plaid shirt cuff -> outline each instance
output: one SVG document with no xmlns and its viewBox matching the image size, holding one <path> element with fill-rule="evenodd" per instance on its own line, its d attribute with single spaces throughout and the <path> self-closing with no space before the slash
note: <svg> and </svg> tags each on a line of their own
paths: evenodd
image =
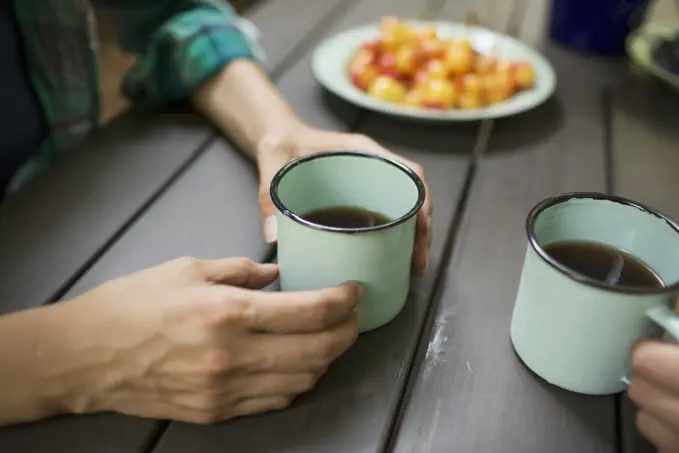
<svg viewBox="0 0 679 453">
<path fill-rule="evenodd" d="M 263 50 L 259 44 L 259 32 L 254 24 L 247 20 L 234 15 L 230 17 L 212 11 L 199 9 L 187 12 L 168 23 L 159 32 L 155 33 L 146 52 L 142 54 L 124 81 L 123 90 L 135 103 L 156 105 L 187 98 L 200 86 L 212 78 L 232 61 L 245 58 L 253 60 L 265 67 L 265 58 Z"/>
</svg>

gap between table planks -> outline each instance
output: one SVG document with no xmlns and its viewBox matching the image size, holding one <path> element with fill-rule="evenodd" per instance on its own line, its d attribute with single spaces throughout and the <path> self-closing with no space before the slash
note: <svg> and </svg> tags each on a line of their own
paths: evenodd
<svg viewBox="0 0 679 453">
<path fill-rule="evenodd" d="M 639 75 L 612 91 L 612 119 L 611 126 L 613 190 L 615 194 L 635 200 L 653 207 L 675 219 L 679 219 L 679 204 L 675 195 L 679 192 L 679 132 L 676 121 L 679 116 L 679 100 L 674 92 L 657 80 L 648 76 Z M 619 400 L 622 453 L 655 453 L 656 449 L 637 432 L 635 424 L 636 408 L 626 395 L 620 395 Z"/>
<path fill-rule="evenodd" d="M 561 391 L 546 384 L 526 369 L 514 353 L 509 340 L 509 324 L 526 244 L 523 226 L 527 211 L 540 199 L 565 191 L 578 190 L 607 190 L 605 88 L 617 80 L 611 76 L 617 67 L 606 62 L 592 62 L 546 44 L 541 47 L 556 68 L 560 83 L 555 98 L 533 112 L 498 121 L 485 157 L 481 162 L 463 220 L 430 338 L 420 346 L 418 353 L 419 369 L 410 383 L 408 397 L 392 449 L 398 453 L 496 451 L 523 453 L 544 452 L 617 452 L 615 397 L 587 397 Z M 529 25 L 529 34 L 540 28 L 534 23 Z"/>
<path fill-rule="evenodd" d="M 4 263 L 0 280 L 2 313 L 48 302 L 57 295 L 71 298 L 103 281 L 184 253 L 207 256 L 241 254 L 258 260 L 266 251 L 260 236 L 256 201 L 256 178 L 250 164 L 221 140 L 209 140 L 215 132 L 193 113 L 163 112 L 150 117 L 136 114 L 126 114 L 98 134 L 81 150 L 75 151 L 43 178 L 0 207 L 0 263 Z M 30 451 L 120 453 L 140 453 L 150 450 L 168 423 L 100 413 L 94 416 L 62 417 L 42 422 L 0 429 L 0 452 L 10 453 Z M 351 4 L 353 0 L 319 0 L 310 5 L 304 0 L 286 0 L 285 6 L 304 10 L 306 20 L 296 20 L 293 27 L 283 28 L 262 40 L 274 72 L 315 31 L 314 27 Z M 186 209 L 184 216 L 196 208 L 196 200 L 208 201 L 214 215 L 210 218 L 193 217 L 180 219 L 172 236 L 157 238 L 152 231 L 147 242 L 125 249 L 124 244 L 131 244 L 149 227 L 157 227 L 153 220 L 174 221 L 172 202 Z M 270 23 L 285 10 L 282 2 L 267 1 L 246 15 L 258 25 Z M 211 220 L 216 227 L 204 237 L 212 247 L 183 243 L 182 219 L 199 229 Z M 208 181 L 195 181 L 196 168 Z M 239 215 L 242 222 L 234 222 L 226 212 Z M 200 195 L 204 197 L 185 199 L 185 195 Z M 149 222 L 145 217 L 153 212 Z"/>
<path fill-rule="evenodd" d="M 42 304 L 64 293 L 75 279 L 111 245 L 110 240 L 129 227 L 129 221 L 142 213 L 206 147 L 214 131 L 195 114 L 181 109 L 148 115 L 126 113 L 89 140 L 82 149 L 74 151 L 35 183 L 0 205 L 0 236 L 4 239 L 0 251 L 0 261 L 13 271 L 0 274 L 0 312 L 8 312 Z M 286 21 L 291 27 L 278 27 L 276 33 L 264 35 L 262 44 L 268 56 L 269 67 L 275 72 L 296 48 L 317 31 L 311 26 L 322 23 L 320 18 L 333 15 L 356 0 L 322 0 L 309 3 L 303 0 L 291 0 L 286 3 L 268 1 L 260 2 L 247 16 L 256 23 L 265 22 L 284 13 L 286 8 L 304 8 L 306 21 L 295 16 Z M 37 268 L 41 270 L 40 279 L 34 277 Z"/>
<path fill-rule="evenodd" d="M 314 126 L 336 130 L 352 130 L 370 135 L 394 151 L 419 162 L 424 166 L 436 210 L 434 225 L 435 232 L 431 270 L 425 279 L 415 282 L 410 299 L 404 311 L 395 321 L 377 331 L 362 335 L 357 344 L 333 365 L 315 390 L 301 398 L 285 411 L 232 421 L 216 426 L 199 426 L 173 422 L 153 453 L 172 453 L 190 450 L 194 453 L 209 453 L 219 451 L 245 453 L 254 452 L 299 453 L 316 451 L 333 452 L 379 452 L 383 450 L 392 427 L 428 306 L 434 281 L 441 264 L 441 254 L 469 167 L 469 157 L 475 141 L 478 125 L 430 126 L 399 121 L 365 112 L 342 102 L 327 94 L 317 86 L 310 73 L 310 53 L 303 58 L 282 75 L 277 84 L 297 112 Z M 385 13 L 413 18 L 424 3 L 415 4 L 410 0 L 359 2 L 330 28 L 327 34 L 380 19 Z M 457 19 L 462 19 L 465 12 L 462 8 Z"/>
</svg>

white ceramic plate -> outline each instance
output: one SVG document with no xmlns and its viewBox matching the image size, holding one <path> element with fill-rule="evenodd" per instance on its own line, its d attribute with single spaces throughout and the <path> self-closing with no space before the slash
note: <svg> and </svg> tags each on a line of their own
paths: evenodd
<svg viewBox="0 0 679 453">
<path fill-rule="evenodd" d="M 407 21 L 416 26 L 431 24 L 436 26 L 440 37 L 445 38 L 464 36 L 468 38 L 477 51 L 495 55 L 501 58 L 528 62 L 533 65 L 536 73 L 536 82 L 533 88 L 517 94 L 503 103 L 488 107 L 468 110 L 454 109 L 446 110 L 424 109 L 389 103 L 370 96 L 355 87 L 350 81 L 346 71 L 347 64 L 354 52 L 366 41 L 376 39 L 379 35 L 379 29 L 377 24 L 366 25 L 348 30 L 331 37 L 320 44 L 312 56 L 312 71 L 318 82 L 334 94 L 360 107 L 387 114 L 418 119 L 440 121 L 465 121 L 504 117 L 531 109 L 544 102 L 555 91 L 556 79 L 552 65 L 540 54 L 521 42 L 508 36 L 483 28 L 448 22 L 433 22 Z"/>
<path fill-rule="evenodd" d="M 676 26 L 667 25 L 655 23 L 650 23 L 628 36 L 626 46 L 628 54 L 633 61 L 674 88 L 679 90 L 679 76 L 675 75 L 656 64 L 652 56 L 652 51 L 655 46 L 661 39 L 673 37 L 679 30 Z"/>
</svg>

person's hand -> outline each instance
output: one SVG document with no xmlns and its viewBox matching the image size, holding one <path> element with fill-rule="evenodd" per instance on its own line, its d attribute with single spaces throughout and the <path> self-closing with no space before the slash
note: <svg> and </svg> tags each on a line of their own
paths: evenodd
<svg viewBox="0 0 679 453">
<path fill-rule="evenodd" d="M 660 453 L 674 453 L 679 452 L 679 345 L 655 340 L 645 340 L 634 346 L 632 353 L 632 377 L 628 389 L 629 398 L 638 406 L 636 424 L 641 434 L 657 447 Z"/>
<path fill-rule="evenodd" d="M 67 411 L 77 413 L 112 411 L 138 416 L 201 423 L 213 422 L 286 407 L 296 395 L 310 390 L 329 365 L 356 341 L 357 321 L 354 308 L 362 292 L 362 286 L 352 282 L 324 290 L 304 292 L 273 292 L 257 291 L 277 278 L 277 265 L 258 264 L 243 258 L 206 261 L 190 258 L 181 258 L 105 284 L 74 300 L 62 303 L 66 319 L 74 320 L 72 329 L 64 333 L 70 341 L 68 345 L 79 352 L 77 363 L 59 364 L 65 376 L 86 376 L 83 380 L 74 378 L 66 399 Z"/>
<path fill-rule="evenodd" d="M 259 199 L 264 234 L 266 241 L 271 243 L 277 241 L 277 231 L 276 210 L 270 197 L 270 184 L 275 174 L 280 168 L 293 159 L 307 155 L 325 151 L 348 150 L 360 151 L 379 154 L 398 160 L 409 167 L 425 181 L 423 168 L 418 164 L 388 151 L 373 140 L 366 136 L 358 134 L 325 131 L 301 125 L 296 128 L 286 132 L 285 136 L 277 136 L 265 141 L 260 148 L 257 154 L 257 160 L 260 178 Z M 429 251 L 432 235 L 432 221 L 433 207 L 430 195 L 427 189 L 427 195 L 423 206 L 417 215 L 416 239 L 413 257 L 413 274 L 418 275 L 424 274 L 428 266 Z"/>
</svg>

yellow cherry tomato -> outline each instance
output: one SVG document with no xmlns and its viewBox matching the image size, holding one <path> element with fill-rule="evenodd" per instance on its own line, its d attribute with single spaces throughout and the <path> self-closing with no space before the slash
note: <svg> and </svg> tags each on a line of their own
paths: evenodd
<svg viewBox="0 0 679 453">
<path fill-rule="evenodd" d="M 375 79 L 369 87 L 368 94 L 385 101 L 400 103 L 404 101 L 406 94 L 406 90 L 405 86 L 393 78 L 386 75 L 381 75 Z"/>
<path fill-rule="evenodd" d="M 448 109 L 453 107 L 455 102 L 455 87 L 451 81 L 444 79 L 433 79 L 424 86 L 422 88 L 422 105 L 427 108 Z"/>
<path fill-rule="evenodd" d="M 444 63 L 440 60 L 430 60 L 426 66 L 425 70 L 432 79 L 445 79 L 448 77 L 449 73 L 448 69 Z"/>
<path fill-rule="evenodd" d="M 443 61 L 448 70 L 449 73 L 457 75 L 462 75 L 472 71 L 474 67 L 475 57 L 473 49 L 463 41 L 453 41 L 446 49 L 444 54 Z"/>
<path fill-rule="evenodd" d="M 534 85 L 535 81 L 535 73 L 534 69 L 530 64 L 526 63 L 515 63 L 512 68 L 513 77 L 516 87 L 521 90 L 530 88 Z"/>
</svg>

